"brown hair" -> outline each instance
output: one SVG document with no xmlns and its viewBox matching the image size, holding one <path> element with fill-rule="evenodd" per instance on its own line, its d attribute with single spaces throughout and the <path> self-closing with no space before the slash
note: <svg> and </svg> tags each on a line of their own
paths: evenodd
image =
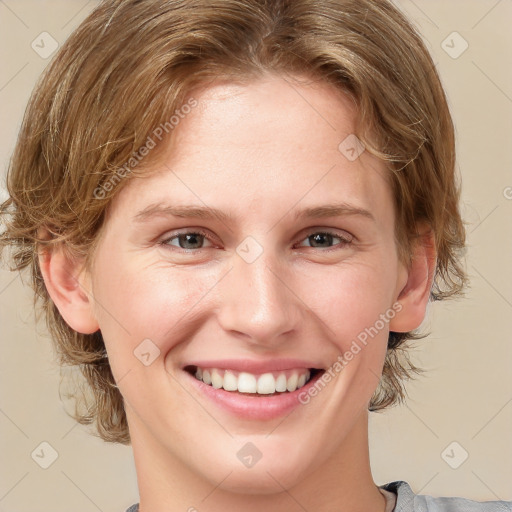
<svg viewBox="0 0 512 512">
<path fill-rule="evenodd" d="M 157 159 L 158 151 L 152 151 L 140 166 L 136 158 L 157 126 L 166 127 L 166 136 L 172 136 L 170 117 L 178 115 L 188 92 L 194 87 L 220 79 L 242 82 L 261 77 L 265 72 L 311 77 L 331 83 L 354 100 L 358 108 L 357 135 L 368 151 L 388 162 L 396 209 L 396 238 L 401 260 L 410 263 L 410 245 L 416 242 L 418 222 L 426 221 L 435 235 L 437 265 L 430 299 L 437 300 L 461 294 L 468 281 L 461 263 L 466 236 L 458 205 L 460 192 L 455 173 L 454 130 L 445 95 L 432 59 L 414 27 L 390 1 L 381 0 L 103 0 L 64 43 L 40 79 L 29 102 L 8 173 L 7 187 L 10 197 L 0 207 L 6 228 L 0 235 L 0 248 L 12 246 L 13 270 L 30 269 L 32 285 L 63 365 L 77 365 L 86 379 L 86 393 L 76 403 L 74 418 L 82 424 L 96 423 L 97 432 L 104 440 L 129 444 L 130 440 L 122 397 L 111 372 L 100 331 L 90 335 L 75 332 L 66 324 L 45 288 L 38 262 L 38 248 L 48 250 L 60 242 L 74 257 L 83 257 L 89 265 L 108 206 L 130 178 L 143 175 L 146 167 Z M 380 410 L 405 399 L 404 381 L 421 371 L 409 359 L 406 342 L 424 337 L 416 332 L 390 333 L 382 379 L 371 401 L 369 410 Z M 52 238 L 44 239 L 37 233 L 40 226 L 46 227 Z"/>
</svg>

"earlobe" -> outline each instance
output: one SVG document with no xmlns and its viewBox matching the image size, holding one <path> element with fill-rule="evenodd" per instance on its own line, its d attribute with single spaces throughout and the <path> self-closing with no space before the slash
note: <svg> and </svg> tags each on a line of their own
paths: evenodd
<svg viewBox="0 0 512 512">
<path fill-rule="evenodd" d="M 39 265 L 48 293 L 58 309 L 61 315 L 69 326 L 76 331 L 83 334 L 92 334 L 98 330 L 99 326 L 94 315 L 92 298 L 90 294 L 90 283 L 82 263 L 73 259 L 61 245 L 40 250 L 38 255 Z"/>
<path fill-rule="evenodd" d="M 419 233 L 419 237 L 413 249 L 412 261 L 407 273 L 407 279 L 396 300 L 400 303 L 402 307 L 399 313 L 394 317 L 390 323 L 390 330 L 396 332 L 409 332 L 419 327 L 424 320 L 432 286 L 436 267 L 436 252 L 434 234 L 428 227 Z"/>
</svg>

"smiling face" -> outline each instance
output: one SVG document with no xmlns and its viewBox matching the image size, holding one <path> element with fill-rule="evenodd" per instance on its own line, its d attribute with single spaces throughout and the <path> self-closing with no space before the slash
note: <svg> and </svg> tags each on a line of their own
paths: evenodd
<svg viewBox="0 0 512 512">
<path fill-rule="evenodd" d="M 358 473 L 356 460 L 367 460 L 366 411 L 381 374 L 390 329 L 416 321 L 407 304 L 407 292 L 401 314 L 388 315 L 408 281 L 408 272 L 399 262 L 394 237 L 393 196 L 384 164 L 365 152 L 354 160 L 352 152 L 338 147 L 353 131 L 355 111 L 352 103 L 328 84 L 297 84 L 276 75 L 243 85 L 220 83 L 192 94 L 199 105 L 176 126 L 164 166 L 143 179 L 132 179 L 113 202 L 95 254 L 90 283 L 93 299 L 92 315 L 104 338 L 112 370 L 123 395 L 139 474 L 153 475 L 172 470 L 184 478 L 216 485 L 228 475 L 219 488 L 239 492 L 269 493 L 292 487 L 320 468 L 344 465 Z M 332 365 L 372 328 L 372 334 L 340 372 Z M 311 390 L 316 383 L 318 390 L 304 406 L 297 398 L 300 391 Z M 332 374 L 328 383 L 323 372 Z"/>
</svg>

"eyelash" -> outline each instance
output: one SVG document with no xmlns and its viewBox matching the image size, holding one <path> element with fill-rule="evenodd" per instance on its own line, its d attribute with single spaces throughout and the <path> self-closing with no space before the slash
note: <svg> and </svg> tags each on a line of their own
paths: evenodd
<svg viewBox="0 0 512 512">
<path fill-rule="evenodd" d="M 306 239 L 315 234 L 329 235 L 341 240 L 341 242 L 335 246 L 322 249 L 323 248 L 308 247 L 312 249 L 318 249 L 324 252 L 328 252 L 340 249 L 352 244 L 353 238 L 348 239 L 335 231 L 325 230 L 313 230 L 307 232 L 305 236 L 298 241 L 306 240 Z M 167 248 L 172 247 L 172 250 L 177 250 L 184 253 L 197 252 L 208 248 L 209 247 L 204 247 L 196 249 L 185 249 L 178 247 L 169 245 L 169 241 L 176 239 L 181 235 L 193 234 L 194 235 L 200 235 L 213 242 L 205 231 L 198 229 L 199 230 L 184 231 L 175 233 L 171 236 L 164 239 L 159 242 L 160 245 Z"/>
</svg>

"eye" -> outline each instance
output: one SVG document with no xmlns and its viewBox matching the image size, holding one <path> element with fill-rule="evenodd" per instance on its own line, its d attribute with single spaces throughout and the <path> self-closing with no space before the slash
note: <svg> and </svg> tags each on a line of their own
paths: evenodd
<svg viewBox="0 0 512 512">
<path fill-rule="evenodd" d="M 328 231 L 315 231 L 309 233 L 304 240 L 309 242 L 311 244 L 310 247 L 317 248 L 332 248 L 333 240 L 337 239 L 341 242 L 335 245 L 343 247 L 352 243 L 352 238 L 349 234 L 342 235 L 339 233 Z M 307 245 L 300 244 L 299 246 L 303 247 L 307 247 Z"/>
<path fill-rule="evenodd" d="M 210 242 L 208 233 L 201 230 L 195 231 L 185 231 L 175 233 L 159 242 L 160 246 L 175 247 L 185 251 L 201 250 L 205 248 L 215 246 Z M 352 244 L 352 237 L 348 233 L 342 234 L 336 232 L 326 231 L 310 231 L 298 247 L 308 247 L 304 242 L 309 242 L 309 247 L 316 248 L 334 249 L 339 248 Z M 205 246 L 204 244 L 206 240 L 211 245 Z M 336 244 L 335 240 L 340 240 Z"/>
<path fill-rule="evenodd" d="M 168 246 L 178 247 L 181 249 L 186 250 L 201 249 L 205 247 L 203 245 L 205 240 L 208 240 L 208 235 L 204 232 L 199 230 L 197 231 L 188 231 L 175 234 L 165 239 L 160 242 L 161 245 Z"/>
</svg>

